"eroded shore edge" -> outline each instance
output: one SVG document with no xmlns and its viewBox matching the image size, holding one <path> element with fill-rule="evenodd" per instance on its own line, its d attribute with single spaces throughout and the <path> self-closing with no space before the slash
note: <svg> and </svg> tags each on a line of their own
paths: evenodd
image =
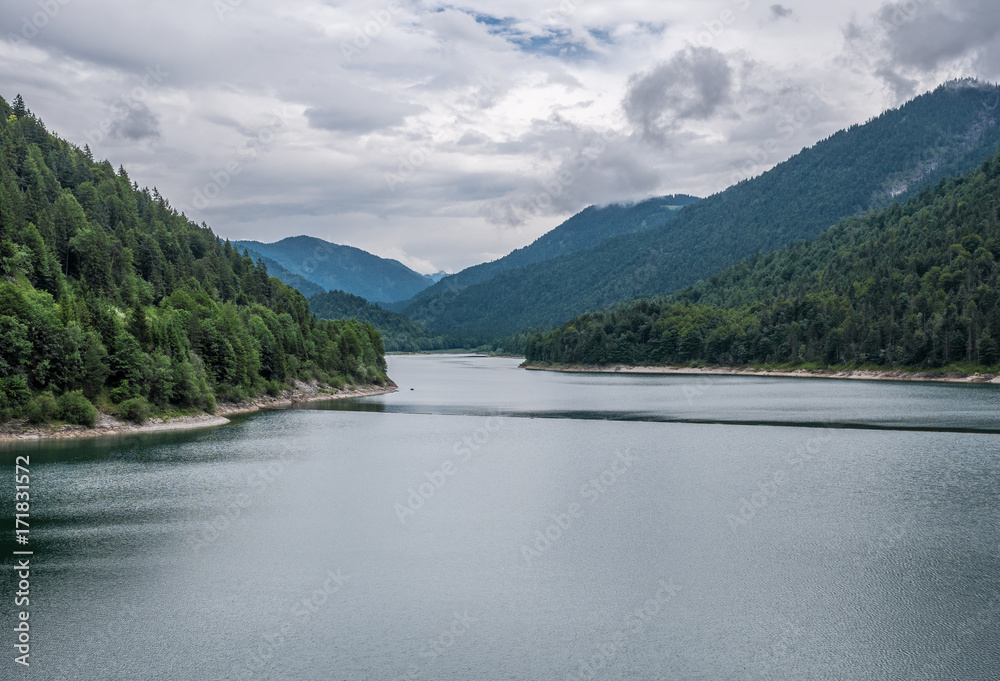
<svg viewBox="0 0 1000 681">
<path fill-rule="evenodd" d="M 91 428 L 71 425 L 53 426 L 32 426 L 23 421 L 16 421 L 0 425 L 0 442 L 12 442 L 54 439 L 69 439 L 141 434 L 217 427 L 230 423 L 229 416 L 251 413 L 262 410 L 286 408 L 298 403 L 315 402 L 394 393 L 399 388 L 390 380 L 385 386 L 359 386 L 350 390 L 341 390 L 335 393 L 321 392 L 322 385 L 299 383 L 295 390 L 286 390 L 280 397 L 262 396 L 245 403 L 218 403 L 215 414 L 204 414 L 166 418 L 152 418 L 140 425 L 123 421 L 106 414 L 101 414 L 95 427 Z"/>
<path fill-rule="evenodd" d="M 606 365 L 554 365 L 550 366 L 521 364 L 521 367 L 529 370 L 571 373 L 608 373 L 674 375 L 730 375 L 768 377 L 809 378 L 918 382 L 981 383 L 1000 384 L 1000 377 L 992 374 L 966 374 L 958 372 L 917 372 L 898 370 L 875 371 L 869 370 L 826 371 L 804 370 L 768 370 L 732 367 L 680 367 L 658 366 Z"/>
</svg>

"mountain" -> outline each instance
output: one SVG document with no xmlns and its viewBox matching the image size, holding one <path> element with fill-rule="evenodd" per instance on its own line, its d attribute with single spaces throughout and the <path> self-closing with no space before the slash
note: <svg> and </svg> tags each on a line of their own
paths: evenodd
<svg viewBox="0 0 1000 681">
<path fill-rule="evenodd" d="M 676 217 L 655 229 L 613 237 L 591 248 L 504 272 L 460 291 L 449 291 L 413 302 L 403 312 L 435 332 L 477 335 L 485 339 L 507 335 L 530 327 L 545 328 L 595 308 L 636 297 L 668 293 L 694 283 L 750 254 L 769 251 L 800 239 L 811 239 L 843 218 L 906 199 L 942 179 L 975 167 L 1000 147 L 1000 127 L 997 122 L 1000 87 L 967 80 L 950 83 L 862 124 L 839 132 L 763 174 L 682 209 Z"/>
<path fill-rule="evenodd" d="M 341 291 L 330 291 L 310 298 L 309 303 L 311 311 L 320 319 L 336 320 L 353 318 L 370 324 L 381 334 L 387 352 L 422 352 L 462 347 L 462 344 L 442 336 L 436 336 L 420 325 L 401 314 L 387 310 L 360 297 Z"/>
<path fill-rule="evenodd" d="M 801 242 L 770 254 L 753 256 L 663 300 L 633 302 L 579 317 L 552 333 L 530 339 L 526 353 L 529 362 L 661 364 L 704 362 L 729 365 L 768 364 L 904 367 L 926 369 L 952 367 L 969 372 L 1000 373 L 1000 164 L 1000 153 L 970 173 L 926 190 L 906 203 L 842 221 L 812 242 Z"/>
<path fill-rule="evenodd" d="M 277 278 L 282 282 L 303 294 L 307 299 L 326 292 L 324 288 L 300 275 L 294 274 L 282 266 L 278 262 L 259 253 L 242 248 L 254 261 L 260 261 L 266 268 L 269 275 Z"/>
<path fill-rule="evenodd" d="M 300 276 L 326 290 L 342 290 L 362 297 L 371 302 L 390 302 L 408 299 L 433 284 L 433 275 L 422 275 L 408 268 L 396 260 L 384 259 L 354 247 L 333 244 L 310 236 L 295 236 L 270 244 L 253 241 L 238 241 L 233 244 L 239 248 L 250 250 L 276 262 L 292 274 Z"/>
<path fill-rule="evenodd" d="M 156 190 L 138 189 L 125 172 L 48 133 L 43 123 L 28 110 L 19 95 L 12 106 L 0 98 L 0 390 L 0 421 L 24 416 L 42 422 L 57 419 L 92 425 L 97 416 L 95 404 L 105 411 L 127 415 L 147 414 L 149 407 L 213 410 L 217 399 L 242 401 L 304 380 L 329 384 L 386 382 L 382 339 L 372 326 L 354 321 L 316 321 L 303 295 L 285 285 L 205 227 L 194 224 L 181 215 Z"/>
<path fill-rule="evenodd" d="M 487 280 L 502 272 L 592 247 L 613 236 L 646 230 L 660 225 L 675 215 L 680 208 L 698 201 L 696 197 L 684 195 L 671 195 L 646 200 L 635 204 L 614 204 L 602 207 L 592 206 L 573 216 L 529 245 L 514 251 L 500 259 L 474 266 L 442 279 L 439 283 L 420 292 L 412 300 L 392 305 L 393 309 L 402 310 L 422 299 L 453 292 Z"/>
</svg>

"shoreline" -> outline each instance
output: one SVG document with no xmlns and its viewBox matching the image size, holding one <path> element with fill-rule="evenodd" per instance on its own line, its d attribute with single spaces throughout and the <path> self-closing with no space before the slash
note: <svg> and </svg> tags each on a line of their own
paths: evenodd
<svg viewBox="0 0 1000 681">
<path fill-rule="evenodd" d="M 613 365 L 561 365 L 543 366 L 522 364 L 521 368 L 534 371 L 547 371 L 565 373 L 614 373 L 644 375 L 722 375 L 795 378 L 811 378 L 908 382 L 930 382 L 976 384 L 1000 384 L 1000 377 L 992 374 L 964 374 L 960 372 L 913 372 L 902 370 L 848 370 L 842 371 L 824 370 L 772 370 L 732 367 L 712 367 L 708 368 L 688 367 Z"/>
<path fill-rule="evenodd" d="M 245 403 L 218 403 L 214 414 L 203 413 L 196 415 L 167 418 L 153 417 L 141 425 L 121 420 L 107 414 L 99 414 L 97 425 L 92 428 L 77 425 L 45 426 L 32 426 L 23 421 L 18 421 L 0 424 L 0 443 L 7 443 L 104 437 L 214 428 L 232 423 L 228 417 L 268 410 L 287 408 L 297 404 L 394 393 L 399 387 L 390 380 L 385 386 L 357 386 L 352 390 L 342 389 L 335 393 L 324 393 L 321 386 L 299 382 L 294 390 L 285 390 L 280 397 L 262 396 Z"/>
</svg>

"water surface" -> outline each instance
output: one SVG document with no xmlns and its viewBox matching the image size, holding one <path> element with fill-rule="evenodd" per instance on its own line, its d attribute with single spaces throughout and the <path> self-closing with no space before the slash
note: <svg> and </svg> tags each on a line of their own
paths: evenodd
<svg viewBox="0 0 1000 681">
<path fill-rule="evenodd" d="M 29 672 L 2 660 L 3 678 L 125 680 L 536 679 L 1000 679 L 1000 558 L 997 388 L 984 386 L 710 376 L 569 375 L 518 370 L 516 361 L 463 356 L 393 357 L 389 373 L 400 386 L 398 394 L 260 414 L 212 431 L 73 443 L 45 443 L 21 449 L 32 457 L 33 645 Z M 12 629 L 13 572 L 7 570 L 3 586 L 3 630 Z M 12 497 L 12 476 L 5 476 L 4 507 Z M 15 450 L 6 450 L 5 467 L 12 471 Z"/>
</svg>

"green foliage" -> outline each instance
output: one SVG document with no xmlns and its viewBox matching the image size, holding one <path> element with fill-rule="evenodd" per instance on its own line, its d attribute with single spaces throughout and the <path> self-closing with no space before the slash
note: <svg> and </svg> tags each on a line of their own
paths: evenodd
<svg viewBox="0 0 1000 681">
<path fill-rule="evenodd" d="M 720 193 L 683 208 L 673 219 L 654 229 L 612 237 L 588 249 L 500 273 L 457 292 L 446 290 L 415 302 L 401 311 L 433 332 L 479 337 L 486 341 L 532 327 L 546 328 L 593 309 L 642 296 L 665 295 L 695 283 L 756 252 L 767 252 L 802 239 L 812 239 L 842 219 L 912 197 L 938 181 L 975 168 L 1000 147 L 1000 111 L 994 106 L 1000 93 L 999 87 L 966 80 L 950 83 L 870 121 L 839 132 L 753 179 L 741 181 Z"/>
<path fill-rule="evenodd" d="M 118 407 L 118 414 L 120 418 L 138 424 L 142 424 L 150 418 L 151 412 L 151 406 L 144 397 L 136 397 L 123 401 Z"/>
<path fill-rule="evenodd" d="M 462 339 L 433 334 L 421 325 L 409 319 L 405 315 L 387 310 L 376 304 L 370 303 L 363 298 L 341 291 L 331 291 L 310 298 L 309 303 L 311 311 L 320 319 L 355 319 L 371 324 L 382 336 L 385 350 L 389 352 L 420 352 L 467 347 Z"/>
<path fill-rule="evenodd" d="M 93 404 L 79 390 L 65 393 L 58 398 L 56 414 L 58 418 L 72 424 L 93 427 L 96 423 L 98 414 Z"/>
<path fill-rule="evenodd" d="M 75 422 L 91 422 L 92 402 L 136 405 L 138 399 L 162 409 L 173 407 L 215 410 L 216 398 L 244 399 L 264 393 L 269 381 L 280 383 L 342 375 L 362 384 L 386 381 L 384 354 L 379 334 L 369 326 L 347 321 L 316 321 L 304 297 L 267 274 L 266 268 L 173 209 L 157 190 L 140 189 L 125 172 L 54 136 L 26 109 L 18 115 L 0 98 L 0 417 L 9 418 L 26 413 L 33 395 L 56 394 Z"/>
<path fill-rule="evenodd" d="M 59 407 L 55 398 L 50 392 L 43 392 L 33 398 L 29 403 L 26 410 L 26 415 L 27 419 L 30 423 L 37 424 L 47 423 L 53 421 L 57 416 L 59 412 Z"/>
<path fill-rule="evenodd" d="M 904 367 L 938 369 L 959 363 L 967 369 L 996 371 L 1000 357 L 996 340 L 1000 331 L 1000 155 L 995 155 L 969 174 L 937 184 L 906 203 L 845 220 L 822 234 L 816 242 L 801 242 L 766 255 L 755 255 L 667 298 L 623 304 L 577 318 L 552 333 L 532 337 L 525 348 L 528 361 L 582 364 L 683 364 L 693 362 L 734 365 L 755 364 Z"/>
</svg>

